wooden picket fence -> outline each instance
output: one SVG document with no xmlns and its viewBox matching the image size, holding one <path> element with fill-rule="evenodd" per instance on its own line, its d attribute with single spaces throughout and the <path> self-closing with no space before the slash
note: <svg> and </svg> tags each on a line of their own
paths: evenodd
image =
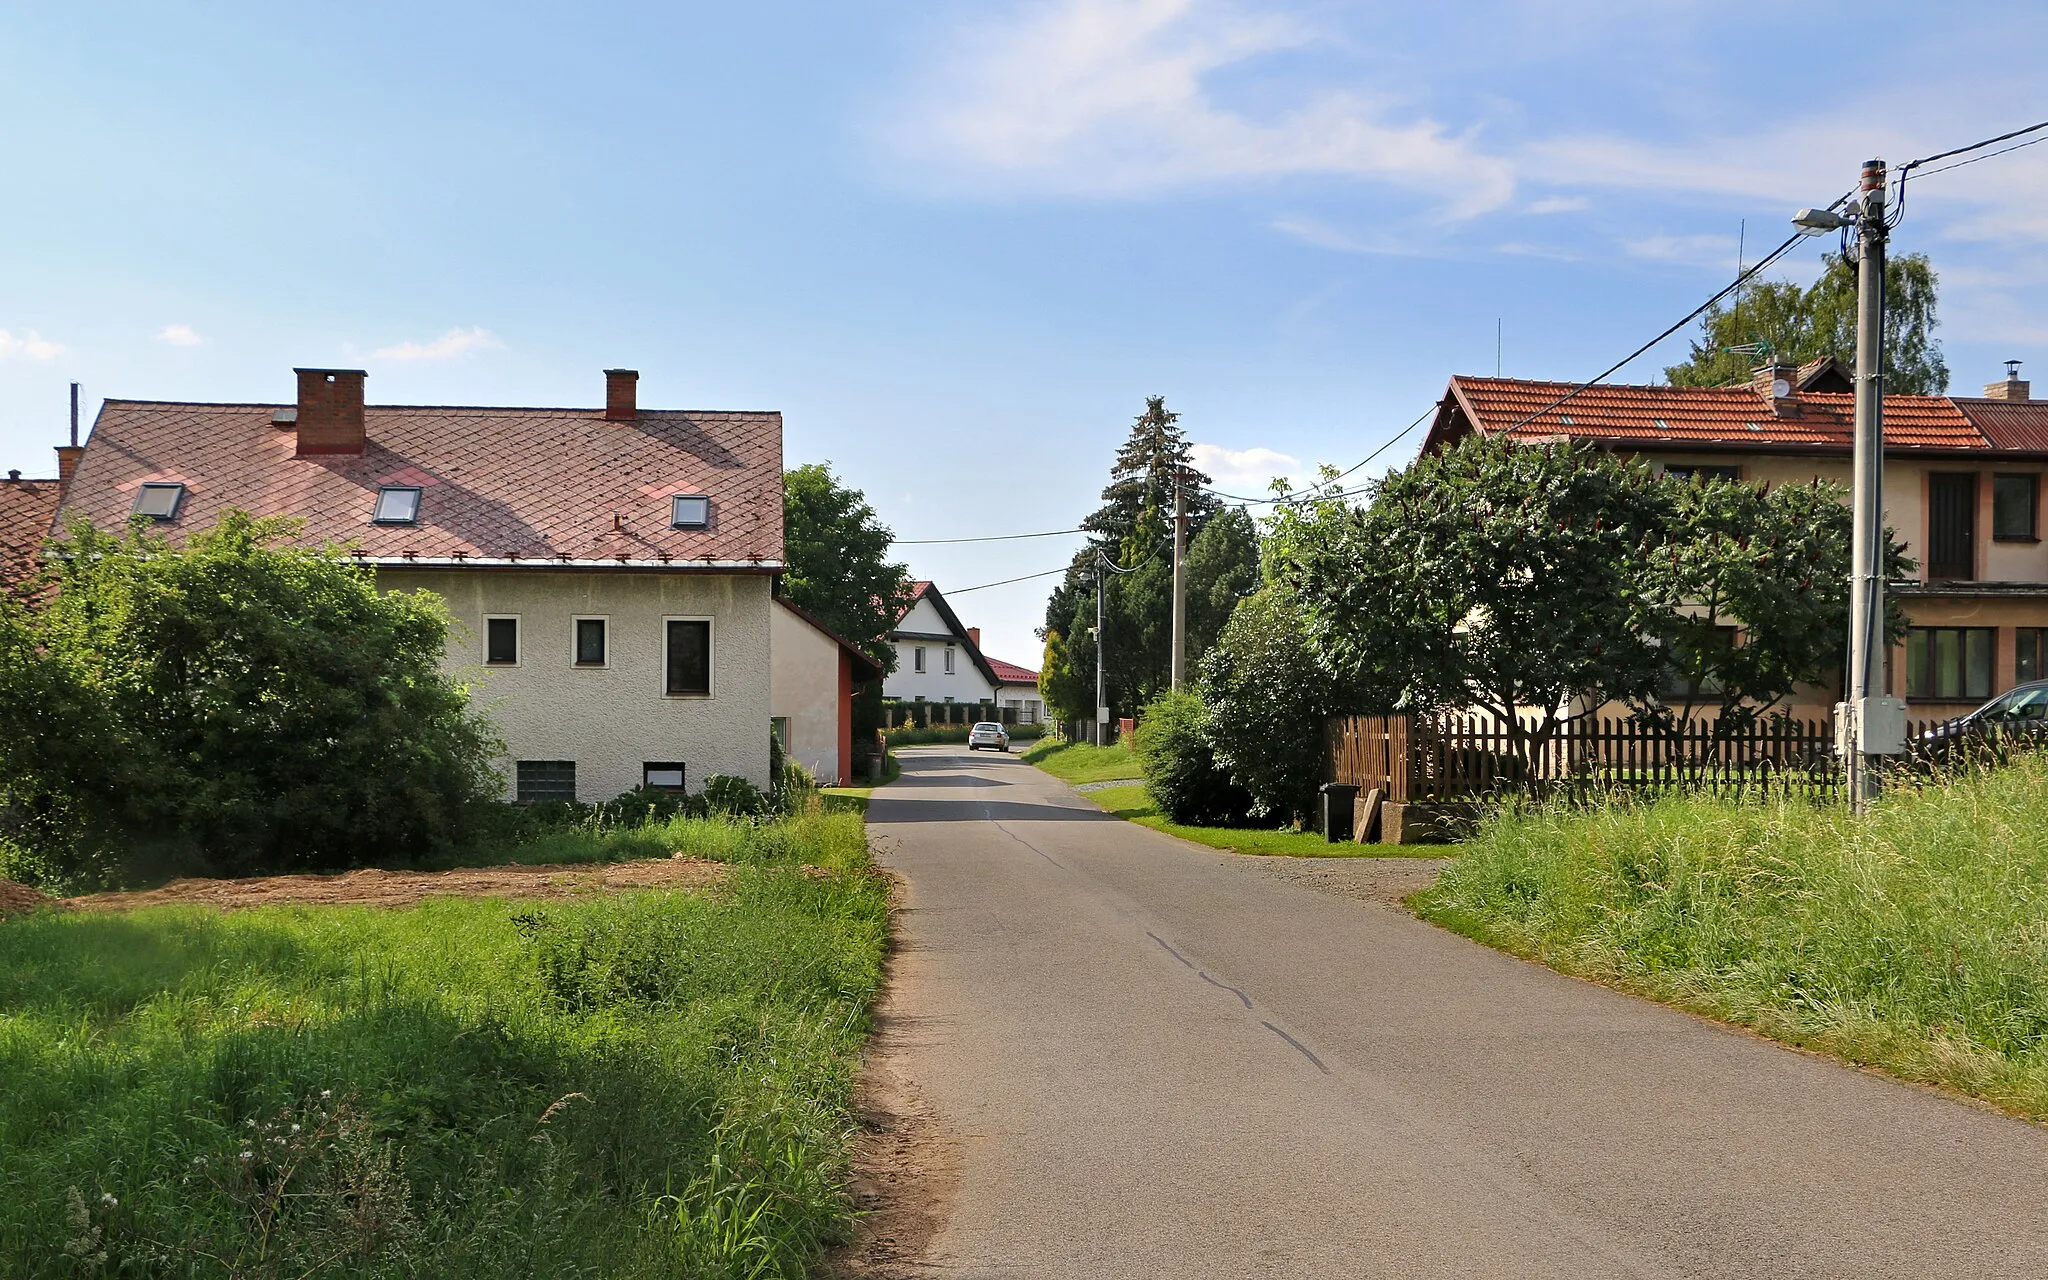
<svg viewBox="0 0 2048 1280">
<path fill-rule="evenodd" d="M 1560 795 L 1579 800 L 1616 792 L 1645 796 L 1674 792 L 1698 792 L 1738 798 L 1795 797 L 1824 801 L 1840 798 L 1842 777 L 1831 720 L 1770 717 L 1722 729 L 1707 721 L 1670 729 L 1625 718 L 1577 718 L 1541 745 L 1528 741 L 1537 718 L 1523 717 L 1521 744 L 1504 718 L 1474 713 L 1414 719 L 1408 716 L 1345 716 L 1332 718 L 1327 727 L 1327 780 L 1380 791 L 1395 803 L 1475 800 L 1509 794 Z M 1908 725 L 1910 741 L 1937 722 Z"/>
</svg>

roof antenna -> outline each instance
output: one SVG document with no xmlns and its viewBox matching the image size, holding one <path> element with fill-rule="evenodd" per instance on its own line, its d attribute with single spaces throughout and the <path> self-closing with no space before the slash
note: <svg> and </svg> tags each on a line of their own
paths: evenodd
<svg viewBox="0 0 2048 1280">
<path fill-rule="evenodd" d="M 1496 330 L 1496 377 L 1501 377 L 1502 318 L 1497 317 Z"/>
<path fill-rule="evenodd" d="M 78 443 L 79 408 L 79 398 L 80 384 L 73 380 L 70 384 L 70 447 L 77 447 Z"/>
</svg>

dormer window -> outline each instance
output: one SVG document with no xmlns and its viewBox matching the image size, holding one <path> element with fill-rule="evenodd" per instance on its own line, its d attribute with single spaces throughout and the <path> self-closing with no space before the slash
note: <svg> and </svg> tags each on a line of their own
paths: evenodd
<svg viewBox="0 0 2048 1280">
<path fill-rule="evenodd" d="M 144 483 L 140 487 L 132 509 L 132 514 L 160 521 L 169 521 L 175 519 L 182 502 L 186 486 L 181 483 Z"/>
<path fill-rule="evenodd" d="M 677 495 L 672 500 L 672 529 L 703 529 L 709 526 L 710 497 L 699 495 Z"/>
<path fill-rule="evenodd" d="M 385 486 L 379 489 L 372 523 L 395 525 L 407 525 L 417 523 L 422 491 L 419 487 Z"/>
</svg>

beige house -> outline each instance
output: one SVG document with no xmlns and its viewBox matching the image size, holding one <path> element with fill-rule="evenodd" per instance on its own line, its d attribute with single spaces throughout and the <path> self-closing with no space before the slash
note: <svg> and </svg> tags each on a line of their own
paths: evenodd
<svg viewBox="0 0 2048 1280">
<path fill-rule="evenodd" d="M 772 724 L 784 750 L 823 784 L 853 783 L 853 737 L 854 697 L 859 688 L 883 677 L 882 666 L 809 613 L 779 596 L 770 615 Z"/>
<path fill-rule="evenodd" d="M 1907 698 L 1911 717 L 1930 718 L 1968 710 L 2019 682 L 2048 677 L 2048 547 L 2042 540 L 2042 475 L 2048 471 L 2048 402 L 2031 402 L 2028 384 L 2013 373 L 1978 397 L 1887 396 L 1884 403 L 1886 521 L 1919 567 L 1913 580 L 1893 585 L 1910 623 L 1907 641 L 1892 651 L 1888 665 L 1889 691 Z M 1573 385 L 1464 375 L 1452 379 L 1423 449 L 1441 448 L 1474 431 L 1529 440 L 1583 440 L 1642 457 L 1666 472 L 1729 478 L 1754 483 L 1850 482 L 1854 411 L 1850 375 L 1838 362 L 1823 359 L 1804 366 L 1772 365 L 1757 369 L 1751 385 L 1720 388 L 1595 385 L 1556 405 Z M 1802 714 L 1822 713 L 1840 693 L 1815 688 L 1799 697 Z"/>
<path fill-rule="evenodd" d="M 107 400 L 65 488 L 58 521 L 80 516 L 109 529 L 141 516 L 174 538 L 212 526 L 228 508 L 303 520 L 303 543 L 346 545 L 386 589 L 429 589 L 444 598 L 455 622 L 445 661 L 493 718 L 507 743 L 507 798 L 603 800 L 638 786 L 696 790 L 713 773 L 770 783 L 771 661 L 778 612 L 771 590 L 782 565 L 781 415 L 640 409 L 633 371 L 607 370 L 604 408 L 519 408 L 365 405 L 363 371 L 299 369 L 293 404 L 211 404 Z"/>
</svg>

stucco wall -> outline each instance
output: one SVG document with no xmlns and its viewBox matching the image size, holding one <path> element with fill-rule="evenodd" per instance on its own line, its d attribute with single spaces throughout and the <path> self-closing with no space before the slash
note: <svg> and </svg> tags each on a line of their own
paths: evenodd
<svg viewBox="0 0 2048 1280">
<path fill-rule="evenodd" d="M 786 608 L 776 607 L 771 610 L 772 670 L 772 716 L 788 721 L 787 751 L 822 782 L 840 782 L 839 738 L 841 657 L 838 644 Z"/>
<path fill-rule="evenodd" d="M 605 800 L 641 784 L 644 761 L 685 762 L 689 789 L 696 792 L 713 773 L 743 776 L 765 788 L 769 782 L 771 610 L 770 579 L 762 575 L 503 569 L 382 569 L 380 587 L 431 590 L 444 597 L 457 624 L 451 633 L 446 665 L 472 686 L 475 703 L 490 715 L 506 742 L 507 798 L 513 796 L 517 760 L 575 760 L 578 799 Z M 674 615 L 712 619 L 712 696 L 670 697 L 664 695 L 663 620 Z M 572 660 L 573 619 L 592 615 L 608 618 L 609 660 L 602 668 L 577 667 Z M 520 617 L 519 663 L 514 667 L 484 665 L 485 617 L 498 614 Z"/>
</svg>

